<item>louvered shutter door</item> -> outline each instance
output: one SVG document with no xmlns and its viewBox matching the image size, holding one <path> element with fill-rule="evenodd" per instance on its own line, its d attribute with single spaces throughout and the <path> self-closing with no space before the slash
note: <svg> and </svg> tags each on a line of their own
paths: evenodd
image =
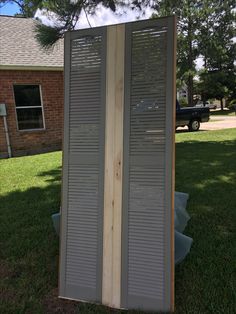
<svg viewBox="0 0 236 314">
<path fill-rule="evenodd" d="M 101 303 L 117 308 L 140 309 L 158 311 L 173 311 L 174 275 L 174 217 L 173 213 L 175 102 L 175 17 L 168 17 L 163 19 L 143 21 L 114 26 L 105 27 L 76 31 L 66 34 L 65 43 L 65 113 L 64 120 L 62 210 L 60 238 L 60 297 Z"/>
<path fill-rule="evenodd" d="M 165 20 L 153 21 L 146 24 L 132 23 L 126 26 L 126 43 L 125 110 L 124 149 L 124 175 L 123 230 L 122 295 L 122 307 L 150 310 L 171 310 L 171 267 L 172 259 L 171 244 L 173 225 L 171 227 L 173 179 L 172 175 L 174 123 L 172 118 L 174 114 L 173 101 L 173 54 L 173 29 L 172 20 Z"/>
<path fill-rule="evenodd" d="M 70 298 L 96 302 L 101 302 L 102 248 L 103 207 L 104 163 L 104 145 L 105 93 L 105 48 L 106 38 L 105 29 L 99 29 L 68 33 L 65 40 L 65 110 L 63 172 L 63 200 L 62 204 L 61 247 L 60 296 Z"/>
</svg>

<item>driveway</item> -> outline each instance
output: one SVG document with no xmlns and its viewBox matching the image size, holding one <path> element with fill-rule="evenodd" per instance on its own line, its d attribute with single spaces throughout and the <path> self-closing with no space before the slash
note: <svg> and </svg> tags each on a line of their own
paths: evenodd
<svg viewBox="0 0 236 314">
<path fill-rule="evenodd" d="M 215 130 L 232 128 L 236 128 L 236 116 L 210 116 L 210 121 L 205 123 L 201 123 L 200 130 Z"/>
<path fill-rule="evenodd" d="M 210 116 L 210 121 L 205 123 L 201 123 L 200 128 L 201 131 L 217 130 L 221 129 L 236 128 L 236 116 L 223 116 L 218 115 L 220 116 Z M 178 127 L 177 132 L 180 131 L 180 132 L 183 131 L 188 130 L 188 127 L 181 128 L 183 127 Z"/>
</svg>

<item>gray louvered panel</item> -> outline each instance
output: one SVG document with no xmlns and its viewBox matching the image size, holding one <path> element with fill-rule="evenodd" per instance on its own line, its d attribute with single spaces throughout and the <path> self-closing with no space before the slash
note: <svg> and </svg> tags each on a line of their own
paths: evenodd
<svg viewBox="0 0 236 314">
<path fill-rule="evenodd" d="M 98 214 L 97 209 L 99 205 L 98 202 L 98 189 L 99 179 L 98 175 L 99 171 L 97 166 L 88 166 L 84 165 L 77 166 L 73 165 L 69 168 L 68 206 L 67 235 L 67 258 L 66 262 L 67 266 L 66 283 L 70 285 L 76 282 L 81 286 L 90 287 L 96 287 L 96 270 L 98 227 Z M 89 202 L 87 193 L 88 189 L 91 194 Z M 79 253 L 76 257 L 74 253 L 79 252 Z M 80 276 L 81 273 L 84 276 Z"/>
<path fill-rule="evenodd" d="M 167 81 L 167 27 L 159 26 L 153 21 L 148 23 L 146 28 L 142 26 L 138 30 L 138 24 L 130 25 L 126 33 L 126 46 L 127 66 L 125 106 L 125 127 L 127 140 L 124 146 L 124 184 L 129 185 L 124 187 L 123 248 L 122 293 L 122 306 L 129 308 L 159 310 L 170 310 L 170 300 L 166 293 L 171 290 L 166 271 L 166 245 L 167 241 L 166 234 L 166 210 L 170 211 L 166 206 L 166 143 L 167 139 L 166 116 L 167 96 L 166 91 Z M 149 23 L 155 25 L 150 28 Z"/>
<path fill-rule="evenodd" d="M 101 36 L 95 36 L 89 37 L 91 36 L 85 36 L 85 37 L 73 40 L 72 45 L 72 54 L 71 71 L 78 71 L 79 69 L 80 72 L 89 70 L 95 70 L 101 66 Z"/>
<path fill-rule="evenodd" d="M 157 151 L 157 146 L 164 145 L 164 138 L 159 136 L 155 131 L 157 128 L 163 130 L 164 133 L 165 120 L 159 116 L 159 111 L 161 115 L 165 114 L 165 107 L 163 102 L 161 103 L 158 101 L 160 96 L 165 99 L 165 89 L 161 89 L 160 84 L 165 87 L 165 72 L 166 60 L 160 57 L 166 54 L 166 32 L 159 32 L 158 28 L 156 29 L 150 29 L 143 31 L 134 31 L 132 35 L 131 83 L 131 93 L 130 104 L 131 108 L 130 117 L 130 127 L 131 131 L 130 136 L 130 151 L 131 155 L 134 155 L 144 151 L 151 153 Z M 152 91 L 155 84 L 156 90 Z"/>
<path fill-rule="evenodd" d="M 70 144 L 71 152 L 77 153 L 80 152 L 99 152 L 99 139 L 100 133 L 99 129 L 101 116 L 101 36 L 96 36 L 92 41 L 91 37 L 86 37 L 74 40 L 72 44 L 72 70 L 76 71 L 71 73 L 70 98 L 71 96 L 70 105 L 70 124 L 71 128 L 70 135 Z M 93 66 L 93 73 L 90 71 L 88 76 L 88 70 L 90 70 Z M 94 67 L 94 63 L 96 63 L 96 67 Z"/>
<path fill-rule="evenodd" d="M 146 165 L 142 167 L 133 167 L 130 164 L 129 180 L 130 192 L 129 190 L 128 237 L 128 243 L 129 247 L 128 258 L 128 292 L 130 295 L 143 296 L 147 295 L 150 299 L 164 298 L 162 286 L 164 281 L 164 264 L 165 260 L 163 255 L 164 247 L 164 222 L 165 218 L 163 210 L 164 202 L 164 198 L 163 181 L 164 173 L 163 169 L 158 169 L 153 165 Z"/>
<path fill-rule="evenodd" d="M 67 178 L 66 185 L 63 186 L 64 199 L 63 206 L 66 211 L 66 220 L 63 221 L 65 233 L 61 237 L 66 237 L 64 254 L 65 258 L 62 262 L 64 269 L 61 278 L 61 295 L 70 298 L 97 302 L 101 301 L 102 246 L 103 187 L 104 153 L 104 124 L 105 114 L 104 110 L 105 96 L 105 47 L 106 37 L 104 29 L 71 33 L 70 48 L 66 51 L 70 53 L 70 63 L 65 65 L 69 82 L 67 98 L 68 112 L 65 117 L 67 138 L 65 138 L 67 150 L 64 152 L 67 165 L 63 165 L 65 169 L 63 176 Z M 66 68 L 70 65 L 70 71 Z"/>
<path fill-rule="evenodd" d="M 95 81 L 93 86 L 84 86 L 83 88 L 79 88 L 71 89 L 71 94 L 72 92 L 73 96 L 79 96 L 77 97 L 84 96 L 86 97 L 86 99 L 90 100 L 90 98 L 95 97 L 99 97 L 100 95 L 100 87 L 98 83 L 96 82 Z M 89 94 L 88 96 L 87 90 L 88 88 L 92 88 Z M 99 98 L 98 99 L 99 101 Z M 98 103 L 99 105 L 99 102 Z"/>
</svg>

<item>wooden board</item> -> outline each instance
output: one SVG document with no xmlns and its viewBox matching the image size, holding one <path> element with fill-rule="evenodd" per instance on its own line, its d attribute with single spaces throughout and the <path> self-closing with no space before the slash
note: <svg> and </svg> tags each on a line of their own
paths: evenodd
<svg viewBox="0 0 236 314">
<path fill-rule="evenodd" d="M 103 283 L 102 302 L 107 305 L 118 308 L 120 307 L 121 266 L 121 220 L 122 212 L 122 180 L 123 158 L 123 122 L 124 100 L 124 25 L 110 26 L 107 32 L 107 52 L 106 99 L 106 124 L 105 147 L 105 176 L 104 199 L 104 214 L 103 245 Z"/>
</svg>

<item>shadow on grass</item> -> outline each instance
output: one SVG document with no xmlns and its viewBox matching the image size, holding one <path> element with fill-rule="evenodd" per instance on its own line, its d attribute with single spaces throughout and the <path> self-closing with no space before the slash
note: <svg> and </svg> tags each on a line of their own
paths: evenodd
<svg viewBox="0 0 236 314">
<path fill-rule="evenodd" d="M 60 183 L 53 183 L 46 187 L 33 187 L 25 191 L 17 190 L 6 195 L 0 197 L 0 263 L 1 267 L 0 274 L 0 313 L 8 314 L 21 313 L 46 313 L 42 303 L 42 298 L 52 289 L 57 285 L 58 259 L 58 239 L 54 231 L 50 215 L 58 211 L 60 204 Z"/>
<path fill-rule="evenodd" d="M 178 129 L 174 132 L 178 134 L 179 133 L 189 133 L 191 132 L 187 129 L 189 128 L 180 128 L 182 129 Z M 205 130 L 198 129 L 200 130 L 193 132 L 190 133 L 194 134 L 194 133 L 198 134 L 200 132 L 204 132 Z"/>
<path fill-rule="evenodd" d="M 59 182 L 61 181 L 62 167 L 61 165 L 60 167 L 59 167 L 55 169 L 53 169 L 49 171 L 42 172 L 37 175 L 40 177 L 46 177 L 45 180 L 45 181 L 50 182 Z"/>
<path fill-rule="evenodd" d="M 226 115 L 224 116 L 233 115 L 231 116 L 235 115 L 235 111 L 226 109 L 227 110 L 222 110 L 210 111 L 210 115 L 216 116 L 219 115 Z"/>
<path fill-rule="evenodd" d="M 236 208 L 236 140 L 220 142 L 205 142 L 185 141 L 176 145 L 176 190 L 190 193 L 190 198 L 187 210 L 191 214 L 191 219 L 185 233 L 193 237 L 194 241 L 191 251 L 185 261 L 176 268 L 176 313 L 234 313 L 236 296 L 235 287 L 236 238 L 235 234 Z M 31 188 L 26 191 L 15 191 L 0 198 L 0 261 L 1 265 L 0 276 L 0 313 L 8 314 L 21 313 L 78 313 L 82 314 L 95 313 L 126 313 L 128 312 L 110 310 L 102 306 L 60 301 L 57 299 L 58 255 L 58 239 L 54 232 L 51 220 L 51 215 L 59 210 L 60 204 L 60 184 L 61 166 L 47 172 L 43 172 L 38 175 L 45 178 L 49 185 L 42 188 Z M 130 310 L 128 313 L 141 313 Z"/>
<path fill-rule="evenodd" d="M 236 280 L 236 270 L 235 266 L 236 254 L 236 163 L 236 140 L 231 141 L 215 142 L 203 142 L 187 141 L 177 144 L 176 157 L 176 190 L 186 192 L 190 194 L 190 198 L 187 209 L 192 217 L 186 230 L 186 234 L 191 236 L 194 240 L 193 246 L 189 255 L 184 263 L 177 267 L 176 272 L 176 313 L 233 313 L 235 309 L 236 293 L 234 283 Z"/>
</svg>

